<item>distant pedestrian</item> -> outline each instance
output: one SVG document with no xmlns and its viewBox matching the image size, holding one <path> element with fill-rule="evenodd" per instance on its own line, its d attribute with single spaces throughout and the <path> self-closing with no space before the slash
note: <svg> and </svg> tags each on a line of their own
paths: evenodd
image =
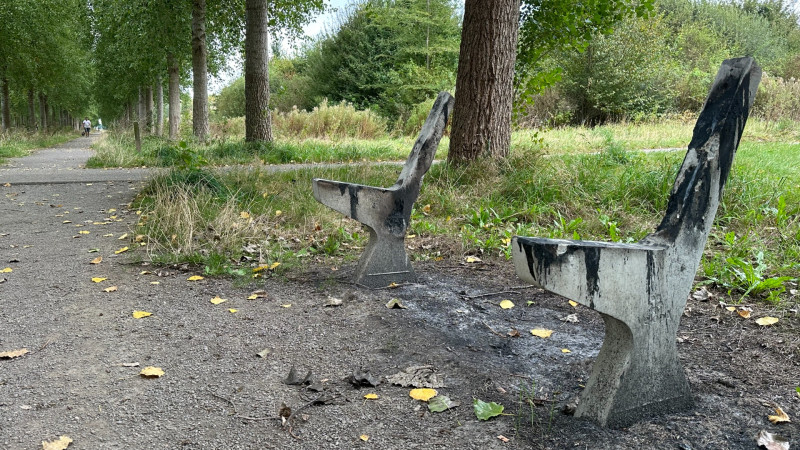
<svg viewBox="0 0 800 450">
<path fill-rule="evenodd" d="M 89 136 L 91 128 L 91 123 L 87 116 L 83 121 L 84 133 L 85 136 Z"/>
</svg>

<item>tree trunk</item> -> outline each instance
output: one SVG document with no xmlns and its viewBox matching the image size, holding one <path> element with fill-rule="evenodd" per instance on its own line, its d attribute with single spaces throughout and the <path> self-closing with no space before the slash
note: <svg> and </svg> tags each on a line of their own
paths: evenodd
<svg viewBox="0 0 800 450">
<path fill-rule="evenodd" d="M 0 90 L 0 100 L 2 113 L 0 115 L 2 118 L 2 131 L 8 131 L 11 125 L 10 110 L 10 96 L 9 92 L 8 79 L 4 77 L 0 82 L 1 83 Z"/>
<path fill-rule="evenodd" d="M 163 88 L 163 82 L 162 77 L 160 74 L 157 81 L 156 92 L 156 135 L 159 137 L 163 137 L 164 105 Z"/>
<path fill-rule="evenodd" d="M 47 105 L 46 96 L 44 93 L 40 93 L 39 96 L 40 120 L 40 127 L 42 133 L 46 133 L 48 126 L 47 120 L 48 116 L 47 111 Z"/>
<path fill-rule="evenodd" d="M 140 123 L 140 126 L 143 122 L 144 118 L 146 114 L 145 100 L 145 96 L 144 89 L 139 85 L 138 89 L 137 116 L 135 121 Z"/>
<path fill-rule="evenodd" d="M 269 50 L 269 31 L 267 9 L 267 0 L 246 0 L 245 77 L 245 121 L 246 141 L 272 141 L 271 120 L 269 106 L 269 76 L 268 72 Z"/>
<path fill-rule="evenodd" d="M 459 163 L 475 160 L 485 153 L 495 158 L 508 157 L 510 146 L 514 70 L 520 7 L 519 0 L 466 0 L 465 6 L 456 85 L 456 89 L 448 162 Z"/>
<path fill-rule="evenodd" d="M 209 133 L 208 114 L 208 99 L 207 54 L 205 24 L 206 6 L 206 0 L 192 0 L 192 38 L 191 42 L 192 50 L 193 82 L 193 134 L 200 142 L 205 142 Z"/>
<path fill-rule="evenodd" d="M 148 85 L 145 89 L 145 120 L 144 126 L 147 133 L 152 134 L 154 133 L 153 112 L 153 90 L 152 86 Z"/>
<path fill-rule="evenodd" d="M 181 113 L 179 68 L 177 60 L 171 53 L 168 57 L 168 69 L 169 81 L 168 92 L 169 114 L 169 139 L 174 141 L 178 139 Z"/>
<path fill-rule="evenodd" d="M 28 116 L 27 125 L 29 130 L 31 131 L 35 130 L 35 106 L 34 102 L 35 98 L 33 89 L 29 88 L 27 93 L 28 109 Z"/>
</svg>

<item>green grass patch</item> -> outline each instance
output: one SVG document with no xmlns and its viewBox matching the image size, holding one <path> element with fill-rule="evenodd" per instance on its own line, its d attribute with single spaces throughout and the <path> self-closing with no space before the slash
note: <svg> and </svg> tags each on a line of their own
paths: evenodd
<svg viewBox="0 0 800 450">
<path fill-rule="evenodd" d="M 21 157 L 30 154 L 32 150 L 54 146 L 71 140 L 76 138 L 75 131 L 62 130 L 52 134 L 48 134 L 21 132 L 15 132 L 0 134 L 0 163 L 4 163 L 7 158 Z"/>
</svg>

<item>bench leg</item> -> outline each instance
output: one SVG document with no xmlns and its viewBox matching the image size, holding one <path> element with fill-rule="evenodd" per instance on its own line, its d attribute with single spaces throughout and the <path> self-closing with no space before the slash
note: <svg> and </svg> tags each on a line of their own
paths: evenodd
<svg viewBox="0 0 800 450">
<path fill-rule="evenodd" d="M 650 327 L 635 327 L 637 335 L 623 322 L 605 314 L 601 314 L 606 326 L 606 335 L 575 413 L 576 417 L 588 418 L 603 426 L 626 427 L 649 416 L 678 412 L 691 408 L 693 401 L 688 382 L 677 357 L 676 337 L 677 325 L 666 330 L 651 322 Z"/>
<path fill-rule="evenodd" d="M 397 236 L 387 233 L 380 235 L 369 227 L 365 225 L 370 234 L 369 242 L 359 261 L 355 275 L 355 282 L 372 288 L 385 287 L 392 283 L 415 282 L 416 276 L 405 249 L 404 236 Z"/>
</svg>

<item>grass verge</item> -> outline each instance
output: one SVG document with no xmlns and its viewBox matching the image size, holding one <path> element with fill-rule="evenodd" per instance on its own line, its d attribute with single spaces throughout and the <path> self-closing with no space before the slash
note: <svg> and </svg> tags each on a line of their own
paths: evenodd
<svg viewBox="0 0 800 450">
<path fill-rule="evenodd" d="M 4 134 L 0 134 L 0 163 L 4 163 L 7 158 L 21 157 L 29 154 L 34 149 L 50 147 L 76 138 L 74 131 L 66 130 L 60 130 L 52 134 L 48 134 L 21 132 L 13 132 Z"/>
</svg>

